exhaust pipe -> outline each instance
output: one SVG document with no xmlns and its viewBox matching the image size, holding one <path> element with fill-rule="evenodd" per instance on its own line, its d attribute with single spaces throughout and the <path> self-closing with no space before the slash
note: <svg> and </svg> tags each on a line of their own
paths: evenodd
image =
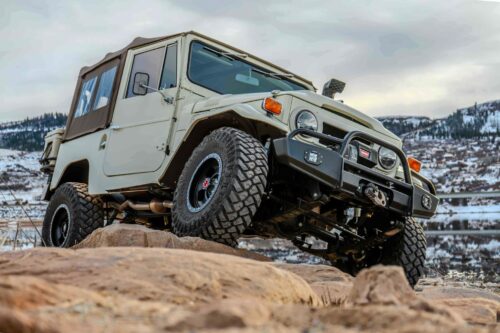
<svg viewBox="0 0 500 333">
<path fill-rule="evenodd" d="M 150 203 L 135 203 L 131 200 L 127 200 L 121 204 L 117 209 L 121 212 L 128 208 L 139 211 L 151 211 L 158 214 L 165 213 L 167 210 L 172 208 L 172 201 L 161 201 L 156 199 L 152 199 Z"/>
</svg>

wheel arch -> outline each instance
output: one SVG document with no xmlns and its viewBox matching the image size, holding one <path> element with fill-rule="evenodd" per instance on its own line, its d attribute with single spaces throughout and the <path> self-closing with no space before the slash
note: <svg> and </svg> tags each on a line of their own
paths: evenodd
<svg viewBox="0 0 500 333">
<path fill-rule="evenodd" d="M 247 110 L 236 107 L 219 113 L 200 118 L 194 122 L 187 132 L 183 141 L 175 151 L 171 161 L 160 180 L 161 183 L 169 187 L 174 187 L 180 175 L 185 164 L 189 158 L 193 150 L 200 144 L 204 137 L 216 129 L 224 127 L 232 127 L 243 131 L 251 135 L 262 142 L 268 137 L 273 138 L 279 137 L 285 135 L 287 131 L 287 126 L 275 119 L 270 118 L 263 121 L 257 117 L 249 118 Z M 255 111 L 253 109 L 252 117 Z"/>
<path fill-rule="evenodd" d="M 45 200 L 49 200 L 57 188 L 63 184 L 67 182 L 75 182 L 89 184 L 89 161 L 86 159 L 73 162 L 67 165 L 59 178 L 60 179 L 52 179 L 50 188 L 42 199 Z"/>
</svg>

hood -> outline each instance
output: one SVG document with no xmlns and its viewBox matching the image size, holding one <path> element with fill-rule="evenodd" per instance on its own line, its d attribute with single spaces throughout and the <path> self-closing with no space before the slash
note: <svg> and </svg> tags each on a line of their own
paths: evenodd
<svg viewBox="0 0 500 333">
<path fill-rule="evenodd" d="M 327 97 L 311 91 L 293 91 L 291 92 L 283 92 L 282 94 L 292 95 L 292 96 L 297 98 L 340 116 L 360 124 L 392 139 L 400 141 L 402 140 L 393 133 L 385 128 L 378 120 L 344 104 Z"/>
<path fill-rule="evenodd" d="M 312 91 L 300 90 L 302 91 L 292 91 L 278 93 L 282 96 L 289 95 L 321 108 L 326 111 L 348 119 L 396 141 L 401 142 L 400 138 L 385 128 L 378 120 L 344 104 L 327 97 L 318 94 Z M 232 105 L 235 104 L 247 103 L 260 100 L 271 96 L 270 92 L 259 93 L 218 95 L 203 99 L 195 103 L 193 108 L 193 112 L 200 112 Z"/>
</svg>

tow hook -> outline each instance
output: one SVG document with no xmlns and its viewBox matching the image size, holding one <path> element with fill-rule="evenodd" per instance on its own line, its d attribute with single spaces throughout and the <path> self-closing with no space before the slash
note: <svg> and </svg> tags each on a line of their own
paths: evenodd
<svg viewBox="0 0 500 333">
<path fill-rule="evenodd" d="M 372 183 L 370 183 L 365 187 L 364 192 L 365 196 L 372 201 L 373 204 L 380 207 L 386 207 L 387 201 L 387 197 L 386 193 L 380 190 L 377 186 Z"/>
</svg>

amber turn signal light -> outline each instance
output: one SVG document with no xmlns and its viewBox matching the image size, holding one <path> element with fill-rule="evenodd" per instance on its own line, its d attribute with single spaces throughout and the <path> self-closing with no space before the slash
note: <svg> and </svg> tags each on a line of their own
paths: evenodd
<svg viewBox="0 0 500 333">
<path fill-rule="evenodd" d="M 269 98 L 265 98 L 263 104 L 263 109 L 267 111 L 276 115 L 280 115 L 282 110 L 282 104 L 276 100 L 272 98 L 268 97 Z"/>
<path fill-rule="evenodd" d="M 407 159 L 409 167 L 416 172 L 420 172 L 422 163 L 416 159 L 412 157 L 408 157 Z"/>
</svg>

